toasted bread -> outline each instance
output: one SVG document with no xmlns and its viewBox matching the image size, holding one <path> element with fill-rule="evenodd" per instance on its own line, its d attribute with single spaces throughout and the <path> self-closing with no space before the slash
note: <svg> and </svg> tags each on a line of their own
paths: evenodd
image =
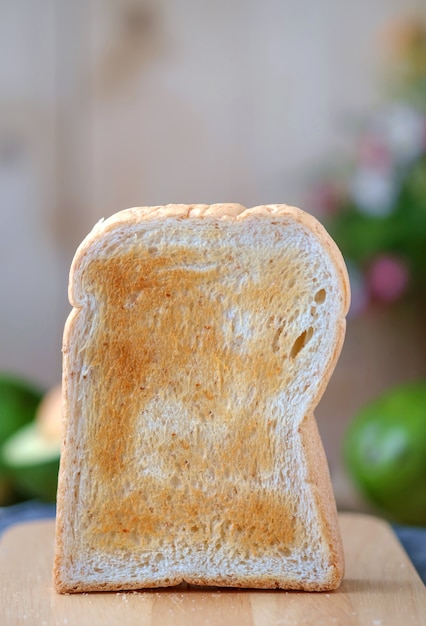
<svg viewBox="0 0 426 626">
<path fill-rule="evenodd" d="M 340 585 L 344 569 L 343 553 L 327 463 L 313 414 L 330 377 L 342 348 L 350 287 L 341 253 L 319 222 L 299 209 L 278 204 L 247 209 L 235 204 L 214 205 L 174 205 L 128 209 L 98 223 L 77 250 L 70 272 L 69 296 L 73 309 L 65 325 L 63 349 L 63 419 L 64 434 L 58 492 L 54 583 L 59 592 L 125 590 L 181 584 L 330 591 Z"/>
</svg>

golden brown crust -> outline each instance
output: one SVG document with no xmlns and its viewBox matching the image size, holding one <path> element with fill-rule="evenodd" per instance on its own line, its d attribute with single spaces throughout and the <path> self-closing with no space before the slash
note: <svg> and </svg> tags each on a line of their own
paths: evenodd
<svg viewBox="0 0 426 626">
<path fill-rule="evenodd" d="M 330 562 L 333 569 L 333 574 L 330 579 L 328 589 L 335 589 L 339 587 L 344 574 L 344 560 L 343 547 L 338 520 L 335 500 L 330 478 L 328 465 L 315 418 L 312 414 L 306 416 L 299 428 L 309 470 L 308 479 L 313 487 L 316 503 L 318 509 L 323 536 L 330 546 Z"/>
<path fill-rule="evenodd" d="M 271 489 L 266 497 L 245 479 L 250 475 L 260 484 L 262 477 L 272 472 L 275 463 L 270 446 L 269 422 L 246 409 L 227 411 L 223 402 L 229 392 L 224 375 L 229 357 L 228 339 L 218 331 L 217 305 L 207 301 L 200 285 L 220 283 L 221 275 L 213 245 L 202 273 L 187 273 L 182 267 L 200 264 L 200 252 L 181 251 L 168 245 L 168 257 L 155 251 L 135 261 L 131 253 L 109 254 L 98 243 L 120 240 L 120 233 L 143 222 L 202 220 L 234 223 L 265 216 L 296 222 L 316 235 L 340 278 L 340 313 L 335 329 L 334 350 L 311 397 L 307 411 L 310 415 L 321 397 L 339 355 L 344 335 L 344 319 L 349 303 L 348 279 L 340 253 L 318 221 L 293 206 L 271 205 L 246 209 L 240 205 L 181 205 L 128 209 L 97 225 L 76 252 L 70 275 L 70 300 L 74 307 L 64 330 L 64 423 L 66 431 L 62 454 L 58 494 L 57 534 L 54 572 L 56 589 L 61 592 L 141 588 L 141 582 L 70 581 L 64 573 L 65 544 L 71 544 L 74 530 L 70 525 L 70 501 L 79 498 L 80 483 L 76 473 L 77 447 L 82 445 L 81 428 L 85 429 L 90 448 L 83 451 L 90 468 L 90 482 L 101 486 L 101 496 L 90 501 L 94 511 L 80 510 L 92 546 L 107 557 L 121 551 L 131 551 L 135 541 L 132 527 L 142 528 L 149 536 L 150 550 L 160 546 L 165 533 L 185 527 L 185 520 L 195 519 L 200 510 L 210 520 L 226 509 L 231 521 L 226 539 L 242 553 L 257 551 L 256 545 L 296 545 L 304 531 L 303 522 L 296 519 L 296 497 Z M 210 461 L 214 468 L 214 482 L 222 487 L 210 492 L 191 484 L 166 486 L 154 475 L 144 477 L 144 490 L 150 494 L 149 505 L 141 505 L 141 491 L 131 490 L 124 496 L 120 486 L 114 496 L 115 476 L 132 481 L 133 468 L 126 476 L 126 465 L 143 443 L 135 437 L 137 420 L 146 407 L 156 407 L 157 390 L 172 386 L 177 398 L 190 398 L 202 415 L 221 415 L 214 430 L 201 426 L 214 440 L 218 428 L 231 425 L 231 435 L 210 450 Z M 185 575 L 185 581 L 192 584 L 223 585 L 316 590 L 333 589 L 340 583 L 344 562 L 326 461 L 313 417 L 303 420 L 299 431 L 307 463 L 307 483 L 313 486 L 322 540 L 330 553 L 330 573 L 320 584 L 290 577 L 285 581 L 270 574 L 194 576 Z M 265 396 L 277 394 L 282 384 L 282 360 L 292 361 L 293 336 L 282 337 L 280 328 L 274 333 L 281 342 L 281 352 L 265 356 L 257 350 L 245 354 L 232 353 L 232 378 L 247 396 L 247 376 L 268 386 Z M 191 463 L 197 468 L 207 468 L 205 459 L 184 435 L 171 429 L 164 451 L 158 459 L 169 477 Z M 190 292 L 201 298 L 192 325 L 187 323 L 188 313 L 179 297 Z M 262 308 L 264 286 L 244 286 L 244 301 Z M 280 266 L 269 270 L 269 298 L 281 297 Z M 143 587 L 179 584 L 184 578 L 173 576 L 143 580 Z M 146 321 L 149 311 L 157 311 L 155 326 L 138 329 L 138 320 L 130 315 L 137 305 L 139 316 Z M 293 301 L 303 300 L 306 288 L 289 279 L 288 298 Z M 164 526 L 173 492 L 181 504 L 174 508 L 172 530 Z M 108 379 L 108 398 L 102 397 L 100 379 L 93 379 L 98 368 Z M 231 460 L 237 467 L 238 488 L 228 481 Z M 92 392 L 86 392 L 83 369 L 89 362 Z M 96 324 L 90 310 L 90 293 L 98 296 Z M 78 415 L 84 398 L 84 409 L 90 417 L 86 424 L 77 425 Z M 273 339 L 274 327 L 258 330 L 265 341 Z M 223 287 L 220 297 L 227 302 L 232 300 L 234 284 L 227 291 Z M 194 526 L 191 532 L 195 543 L 207 532 Z M 190 374 L 191 391 L 184 380 L 196 363 L 197 375 Z M 126 412 L 122 411 L 123 399 L 135 396 Z M 238 530 L 249 526 L 252 519 L 257 520 L 249 534 Z M 114 485 L 104 499 L 102 485 Z M 238 268 L 237 260 L 229 258 L 230 266 Z M 139 294 L 150 292 L 145 304 Z M 245 444 L 253 437 L 257 444 Z M 90 342 L 86 330 L 91 326 Z M 275 283 L 279 291 L 270 291 Z"/>
</svg>

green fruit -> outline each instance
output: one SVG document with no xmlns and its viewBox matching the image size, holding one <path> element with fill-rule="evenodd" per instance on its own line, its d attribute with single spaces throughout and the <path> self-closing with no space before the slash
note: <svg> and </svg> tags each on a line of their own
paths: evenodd
<svg viewBox="0 0 426 626">
<path fill-rule="evenodd" d="M 1 459 L 18 490 L 25 496 L 49 502 L 54 502 L 56 498 L 57 480 L 59 468 L 60 446 L 59 441 L 46 438 L 39 430 L 36 423 L 30 423 L 19 430 L 6 441 L 1 450 Z"/>
<path fill-rule="evenodd" d="M 42 398 L 42 391 L 26 381 L 9 375 L 0 373 L 0 446 L 15 432 L 20 428 L 34 419 L 37 408 Z M 16 497 L 12 482 L 0 459 L 0 505 L 8 504 L 14 501 Z"/>
<path fill-rule="evenodd" d="M 0 445 L 14 432 L 19 428 L 33 420 L 35 416 L 36 410 L 43 396 L 43 392 L 39 389 L 25 381 L 5 374 L 0 374 Z"/>
<path fill-rule="evenodd" d="M 363 408 L 352 421 L 344 438 L 344 457 L 349 473 L 360 490 L 369 501 L 380 509 L 390 518 L 401 523 L 426 525 L 426 381 L 401 386 L 390 391 Z"/>
</svg>

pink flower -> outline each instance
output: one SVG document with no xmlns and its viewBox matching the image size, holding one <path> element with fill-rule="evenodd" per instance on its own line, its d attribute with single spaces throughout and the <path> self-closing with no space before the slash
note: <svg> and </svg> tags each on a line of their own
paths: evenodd
<svg viewBox="0 0 426 626">
<path fill-rule="evenodd" d="M 363 167 L 388 172 L 392 164 L 392 157 L 388 146 L 378 137 L 373 134 L 366 134 L 360 139 L 359 146 L 359 162 Z"/>
<path fill-rule="evenodd" d="M 327 180 L 317 182 L 310 190 L 309 195 L 309 203 L 312 207 L 312 213 L 326 216 L 338 213 L 342 202 L 344 198 L 343 193 L 338 184 Z"/>
<path fill-rule="evenodd" d="M 399 299 L 403 295 L 407 288 L 409 283 L 409 272 L 407 266 L 400 258 L 389 255 L 383 255 L 376 258 L 369 270 L 367 278 L 369 288 L 372 296 L 379 300 L 386 302 L 393 302 Z"/>
</svg>

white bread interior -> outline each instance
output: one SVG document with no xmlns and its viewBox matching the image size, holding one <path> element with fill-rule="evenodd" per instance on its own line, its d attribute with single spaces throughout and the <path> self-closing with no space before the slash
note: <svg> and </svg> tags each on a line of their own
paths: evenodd
<svg viewBox="0 0 426 626">
<path fill-rule="evenodd" d="M 307 213 L 281 204 L 246 209 L 239 205 L 175 205 L 125 210 L 96 225 L 78 249 L 71 268 L 69 295 L 73 307 L 63 334 L 63 406 L 64 434 L 58 492 L 54 581 L 58 592 L 135 589 L 186 583 L 244 587 L 327 590 L 339 587 L 344 571 L 343 552 L 327 464 L 313 414 L 336 363 L 343 342 L 349 299 L 348 279 L 342 257 L 323 227 Z"/>
</svg>

